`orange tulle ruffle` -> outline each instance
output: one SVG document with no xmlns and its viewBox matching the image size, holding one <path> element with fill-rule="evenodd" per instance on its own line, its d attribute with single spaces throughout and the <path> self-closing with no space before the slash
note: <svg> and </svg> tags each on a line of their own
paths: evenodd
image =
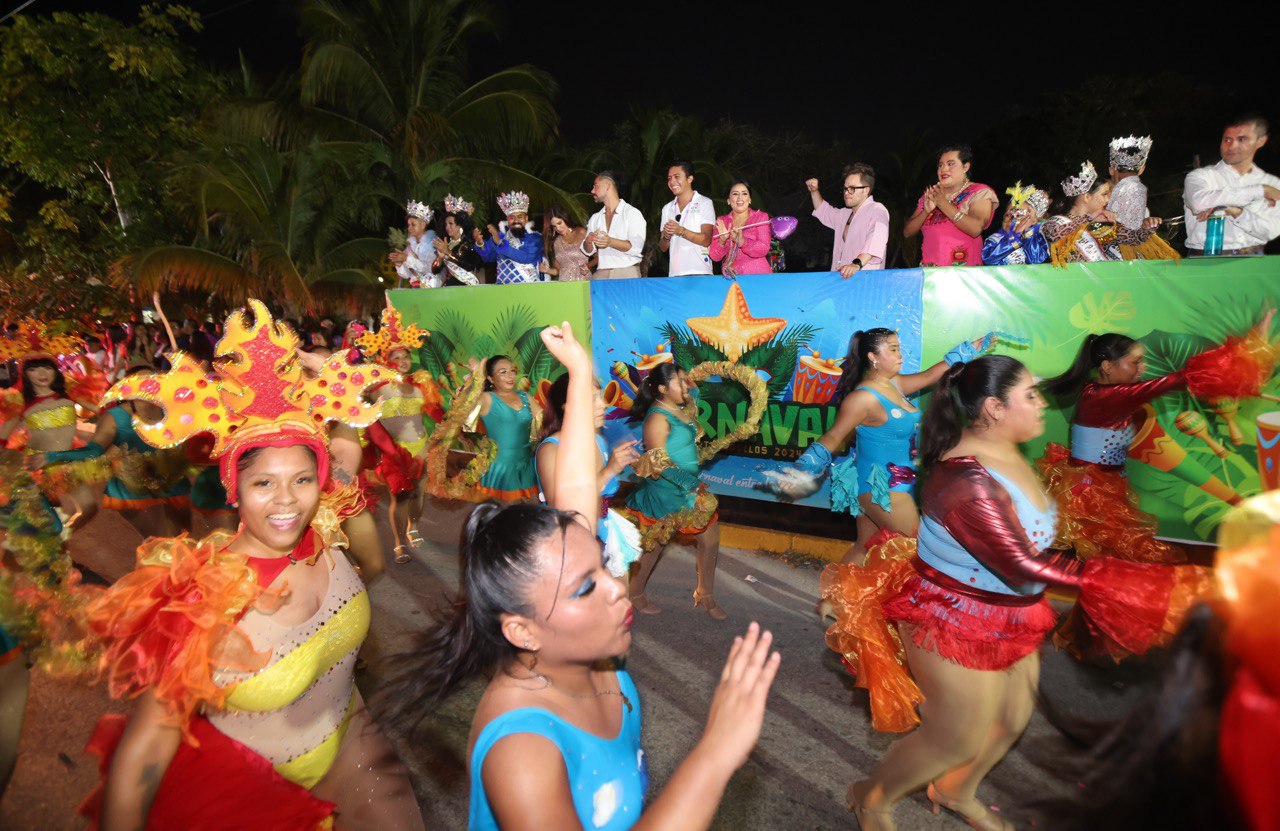
<svg viewBox="0 0 1280 831">
<path fill-rule="evenodd" d="M 1050 442 L 1038 464 L 1047 491 L 1059 506 L 1057 544 L 1072 547 L 1081 559 L 1090 559 L 1104 554 L 1128 561 L 1158 563 L 1179 563 L 1185 561 L 1185 555 L 1180 549 L 1153 538 L 1158 524 L 1155 517 L 1138 509 L 1136 497 L 1122 472 L 1072 460 L 1066 446 Z"/>
<path fill-rule="evenodd" d="M 882 732 L 906 732 L 920 723 L 915 709 L 925 699 L 906 666 L 904 650 L 897 629 L 886 621 L 883 611 L 884 602 L 898 594 L 915 572 L 910 563 L 916 553 L 916 539 L 882 531 L 870 540 L 866 566 L 834 564 L 823 569 L 820 580 L 821 596 L 832 606 L 837 621 L 827 629 L 825 640 L 829 648 L 841 655 L 844 665 L 855 678 L 857 686 L 869 690 L 873 728 Z"/>
<path fill-rule="evenodd" d="M 130 698 L 150 690 L 191 741 L 188 730 L 192 716 L 204 709 L 220 709 L 232 688 L 214 684 L 214 668 L 252 672 L 266 665 L 270 656 L 256 651 L 234 622 L 251 604 L 261 607 L 279 603 L 280 595 L 260 589 L 258 575 L 245 556 L 225 550 L 233 535 L 219 531 L 197 542 L 186 536 L 147 540 L 138 548 L 136 568 L 103 592 L 88 608 L 88 626 L 99 642 L 98 672 L 114 698 Z"/>
</svg>

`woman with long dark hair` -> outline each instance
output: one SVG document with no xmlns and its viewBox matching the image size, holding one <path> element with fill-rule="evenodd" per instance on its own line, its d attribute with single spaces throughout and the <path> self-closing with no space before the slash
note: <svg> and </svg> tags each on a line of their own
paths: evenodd
<svg viewBox="0 0 1280 831">
<path fill-rule="evenodd" d="M 1101 558 L 1086 564 L 1068 554 L 1052 552 L 1056 508 L 1018 446 L 1042 433 L 1044 402 L 1032 376 L 1020 362 L 1007 356 L 987 356 L 951 365 L 938 384 L 922 423 L 922 518 L 916 551 L 902 538 L 889 539 L 847 587 L 840 625 L 827 639 L 871 692 L 873 721 L 878 730 L 915 730 L 891 746 L 868 778 L 851 785 L 846 798 L 864 830 L 893 828 L 891 809 L 901 798 L 924 787 L 935 808 L 946 808 L 980 829 L 1009 829 L 1011 824 L 986 810 L 976 791 L 984 778 L 1016 742 L 1031 716 L 1038 679 L 1038 647 L 1057 621 L 1043 593 L 1049 585 L 1073 587 L 1096 630 L 1138 653 L 1171 636 L 1179 623 L 1172 598 L 1207 588 L 1207 572 L 1193 567 L 1181 577 L 1171 568 Z"/>
<path fill-rule="evenodd" d="M 630 420 L 643 422 L 644 457 L 635 469 L 642 480 L 627 499 L 627 505 L 634 513 L 645 535 L 644 549 L 630 584 L 631 600 L 638 611 L 652 615 L 662 610 L 645 596 L 647 581 L 673 536 L 694 537 L 696 547 L 697 581 L 693 602 L 715 620 L 725 620 L 727 615 L 714 600 L 714 581 L 719 552 L 718 504 L 714 496 L 700 483 L 696 420 L 688 413 L 689 390 L 674 362 L 660 363 L 645 377 L 630 412 Z"/>
<path fill-rule="evenodd" d="M 630 648 L 633 614 L 623 583 L 611 575 L 591 526 L 600 494 L 591 406 L 592 366 L 567 323 L 543 331 L 543 341 L 570 371 L 557 474 L 547 500 L 558 506 L 481 504 L 468 517 L 460 542 L 461 593 L 415 651 L 399 659 L 400 672 L 384 693 L 394 718 L 414 731 L 428 712 L 465 682 L 488 673 L 491 677 L 474 715 L 468 749 L 471 791 L 468 827 L 476 831 L 503 829 L 707 829 L 731 775 L 745 760 L 759 736 L 766 698 L 780 660 L 769 655 L 771 635 L 752 624 L 744 638 L 736 640 L 715 696 L 704 735 L 659 795 L 646 801 L 648 773 L 641 741 L 641 704 L 634 681 L 616 660 Z"/>
<path fill-rule="evenodd" d="M 740 274 L 772 273 L 773 269 L 768 258 L 773 238 L 769 214 L 751 207 L 751 191 L 749 183 L 740 179 L 732 182 L 727 199 L 730 212 L 716 219 L 715 230 L 709 249 L 709 256 L 712 261 L 721 263 L 723 276 L 732 278 Z"/>
<path fill-rule="evenodd" d="M 497 454 L 480 482 L 481 490 L 491 498 L 511 500 L 535 497 L 538 492 L 533 455 L 533 440 L 534 424 L 541 418 L 541 409 L 525 391 L 516 389 L 519 373 L 513 361 L 505 355 L 492 355 L 483 363 L 484 391 L 480 398 L 480 417 L 489 436 L 497 446 Z"/>
<path fill-rule="evenodd" d="M 544 218 L 544 235 L 552 240 L 553 262 L 548 263 L 545 257 L 539 268 L 541 272 L 555 277 L 560 281 L 577 281 L 591 279 L 591 264 L 597 259 L 594 255 L 590 258 L 582 251 L 581 246 L 587 235 L 586 228 L 575 224 L 572 218 L 564 208 L 559 205 L 552 205 L 547 211 Z"/>
<path fill-rule="evenodd" d="M 1155 228 L 1129 229 L 1118 222 L 1114 213 L 1107 208 L 1112 188 L 1112 180 L 1100 179 L 1092 163 L 1085 162 L 1078 173 L 1063 180 L 1060 185 L 1063 196 L 1055 205 L 1057 213 L 1041 223 L 1041 232 L 1049 243 L 1050 259 L 1055 265 L 1062 266 L 1068 263 L 1140 258 L 1151 259 L 1179 259 L 1179 255 L 1155 233 Z"/>
<path fill-rule="evenodd" d="M 67 380 L 56 359 L 58 355 L 78 354 L 80 344 L 72 338 L 47 334 L 41 324 L 23 321 L 18 337 L 0 343 L 0 356 L 18 360 L 23 406 L 21 411 L 0 425 L 0 445 L 20 426 L 27 430 L 26 465 L 35 472 L 42 491 L 52 504 L 60 506 L 65 515 L 55 520 L 59 531 L 65 525 L 74 529 L 82 528 L 96 513 L 97 503 L 90 484 L 108 479 L 109 468 L 104 460 L 73 448 L 77 421 L 76 403 L 69 392 Z"/>
<path fill-rule="evenodd" d="M 1059 542 L 1071 546 L 1083 560 L 1103 553 L 1123 559 L 1144 562 L 1182 562 L 1186 556 L 1178 549 L 1155 539 L 1156 518 L 1140 510 L 1125 474 L 1125 463 L 1140 422 L 1155 415 L 1143 411 L 1150 401 L 1164 394 L 1193 387 L 1193 395 L 1207 399 L 1239 391 L 1232 389 L 1237 372 L 1217 373 L 1219 363 L 1236 363 L 1216 349 L 1191 358 L 1183 369 L 1169 375 L 1144 380 L 1146 347 L 1139 341 L 1119 333 L 1088 334 L 1069 370 L 1043 383 L 1044 392 L 1064 405 L 1076 404 L 1072 419 L 1070 449 L 1051 442 L 1039 463 L 1046 485 L 1063 510 Z M 1251 338 L 1261 343 L 1267 338 L 1274 313 L 1272 309 L 1255 326 Z"/>
<path fill-rule="evenodd" d="M 908 400 L 938 381 L 950 363 L 977 355 L 984 339 L 959 344 L 943 360 L 919 373 L 901 375 L 903 361 L 898 333 L 885 327 L 853 333 L 843 365 L 843 372 L 830 403 L 839 408 L 835 422 L 799 459 L 795 469 L 771 476 L 772 490 L 794 499 L 815 492 L 834 455 L 853 433 L 855 452 L 853 460 L 836 466 L 832 472 L 832 488 L 855 498 L 833 496 L 833 508 L 847 510 L 857 517 L 857 539 L 841 561 L 846 564 L 863 562 L 869 539 L 884 528 L 908 536 L 915 536 L 919 518 L 912 492 L 915 486 L 915 448 L 919 433 L 920 411 Z"/>
</svg>

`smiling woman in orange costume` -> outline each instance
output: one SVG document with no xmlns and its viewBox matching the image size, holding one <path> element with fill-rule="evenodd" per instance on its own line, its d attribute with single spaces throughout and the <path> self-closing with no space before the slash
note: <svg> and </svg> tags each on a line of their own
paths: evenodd
<svg viewBox="0 0 1280 831">
<path fill-rule="evenodd" d="M 230 317 L 216 353 L 216 376 L 207 375 L 190 357 L 179 354 L 171 373 L 116 384 L 106 398 L 147 400 L 166 409 L 162 423 L 136 425 L 139 436 L 158 446 L 173 446 L 199 433 L 213 433 L 223 484 L 238 504 L 242 526 L 235 536 L 220 532 L 196 543 L 185 536 L 148 542 L 139 549 L 137 569 L 106 590 L 89 608 L 89 626 L 101 642 L 99 668 L 113 696 L 138 699 L 130 717 L 104 717 L 89 745 L 103 760 L 104 784 L 81 808 L 101 828 L 419 829 L 423 823 L 405 771 L 364 708 L 353 674 L 356 654 L 368 631 L 370 603 L 356 572 L 340 549 L 345 545 L 332 499 L 325 423 L 333 420 L 364 427 L 379 418 L 379 406 L 362 403 L 363 392 L 389 375 L 386 370 L 329 360 L 314 379 L 304 376 L 297 360 L 297 337 L 273 321 L 263 305 L 252 300 L 253 320 L 240 311 Z"/>
</svg>

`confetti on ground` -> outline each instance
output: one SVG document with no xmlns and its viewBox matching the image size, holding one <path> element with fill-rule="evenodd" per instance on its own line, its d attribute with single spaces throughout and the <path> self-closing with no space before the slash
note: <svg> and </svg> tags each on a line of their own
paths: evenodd
<svg viewBox="0 0 1280 831">
<path fill-rule="evenodd" d="M 758 583 L 760 582 L 754 575 L 748 574 L 745 578 L 746 582 L 754 583 Z"/>
</svg>

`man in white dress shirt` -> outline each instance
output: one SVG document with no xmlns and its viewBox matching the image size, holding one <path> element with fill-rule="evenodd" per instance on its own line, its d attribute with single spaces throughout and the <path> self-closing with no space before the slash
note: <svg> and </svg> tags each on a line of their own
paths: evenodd
<svg viewBox="0 0 1280 831">
<path fill-rule="evenodd" d="M 408 238 L 404 249 L 388 255 L 402 284 L 415 288 L 436 288 L 442 284 L 439 278 L 431 273 L 431 265 L 436 256 L 434 248 L 435 232 L 428 229 L 433 217 L 433 210 L 421 202 L 410 200 L 406 205 Z"/>
<path fill-rule="evenodd" d="M 1222 255 L 1231 256 L 1261 255 L 1266 244 L 1280 235 L 1280 178 L 1267 173 L 1253 163 L 1254 155 L 1268 140 L 1268 122 L 1260 116 L 1246 115 L 1226 125 L 1220 145 L 1221 161 L 1215 165 L 1196 169 L 1187 175 L 1183 186 L 1188 254 L 1201 257 L 1204 248 L 1206 221 L 1215 210 L 1224 210 L 1226 217 L 1223 238 Z"/>
<path fill-rule="evenodd" d="M 641 276 L 639 266 L 642 256 L 647 227 L 645 219 L 639 210 L 622 200 L 618 192 L 617 175 L 605 169 L 597 174 L 591 192 L 594 200 L 604 206 L 588 220 L 588 233 L 580 248 L 588 257 L 599 252 L 598 267 L 592 279 L 612 279 L 637 278 Z"/>
<path fill-rule="evenodd" d="M 693 189 L 694 172 L 691 164 L 681 159 L 671 163 L 668 169 L 667 183 L 675 198 L 662 208 L 660 219 L 662 231 L 658 246 L 669 253 L 669 268 L 669 276 L 708 275 L 713 273 L 709 250 L 716 218 L 712 201 Z"/>
</svg>

